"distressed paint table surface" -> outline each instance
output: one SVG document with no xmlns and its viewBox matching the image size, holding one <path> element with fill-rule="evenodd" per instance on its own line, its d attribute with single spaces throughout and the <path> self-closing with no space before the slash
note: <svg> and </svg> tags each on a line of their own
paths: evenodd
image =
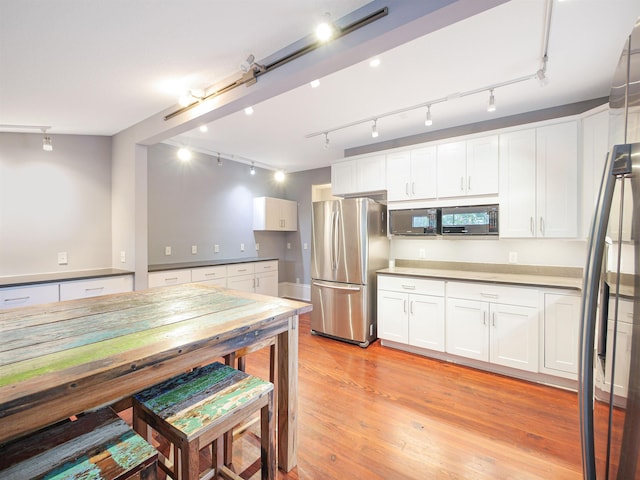
<svg viewBox="0 0 640 480">
<path fill-rule="evenodd" d="M 0 444 L 75 414 L 123 399 L 141 390 L 193 367 L 213 362 L 220 356 L 272 337 L 277 337 L 278 367 L 278 465 L 287 472 L 295 466 L 297 399 L 297 341 L 298 315 L 311 310 L 311 306 L 305 303 L 224 289 L 200 284 L 183 285 L 0 311 Z"/>
</svg>

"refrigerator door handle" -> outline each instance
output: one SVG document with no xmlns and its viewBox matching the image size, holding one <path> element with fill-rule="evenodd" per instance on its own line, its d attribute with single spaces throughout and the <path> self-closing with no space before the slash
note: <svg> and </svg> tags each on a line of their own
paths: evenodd
<svg viewBox="0 0 640 480">
<path fill-rule="evenodd" d="M 331 262 L 332 270 L 336 271 L 338 267 L 338 260 L 339 238 L 338 234 L 339 226 L 339 211 L 335 211 L 333 214 L 331 242 Z"/>
<path fill-rule="evenodd" d="M 317 282 L 315 281 L 314 280 L 313 285 L 322 288 L 327 288 L 336 290 L 355 291 L 359 291 L 361 290 L 361 286 L 357 286 L 349 285 L 341 286 L 333 284 L 321 282 Z"/>
</svg>

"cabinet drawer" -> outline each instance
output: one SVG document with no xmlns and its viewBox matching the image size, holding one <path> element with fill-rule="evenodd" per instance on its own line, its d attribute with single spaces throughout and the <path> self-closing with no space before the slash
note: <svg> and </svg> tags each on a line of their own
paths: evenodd
<svg viewBox="0 0 640 480">
<path fill-rule="evenodd" d="M 148 274 L 148 284 L 149 288 L 172 285 L 187 283 L 191 282 L 191 270 L 187 269 L 176 269 L 178 270 L 173 270 L 154 272 Z"/>
<path fill-rule="evenodd" d="M 255 270 L 253 263 L 240 263 L 238 264 L 232 264 L 227 266 L 227 276 L 231 277 L 232 276 L 245 275 L 249 274 L 253 274 Z"/>
<path fill-rule="evenodd" d="M 133 290 L 133 275 L 119 276 L 86 280 L 64 282 L 60 284 L 60 299 L 61 301 L 92 297 L 117 293 L 128 292 Z"/>
<path fill-rule="evenodd" d="M 215 280 L 221 279 L 227 276 L 227 266 L 215 266 L 213 267 L 207 267 L 192 269 L 191 272 L 191 281 L 196 282 Z"/>
<path fill-rule="evenodd" d="M 618 318 L 620 322 L 633 323 L 633 301 L 628 300 L 624 299 L 619 299 L 618 306 Z M 615 310 L 615 298 L 610 298 L 609 303 L 609 309 L 608 314 L 610 319 L 614 318 Z"/>
<path fill-rule="evenodd" d="M 59 301 L 59 286 L 56 282 L 55 284 L 47 284 L 16 287 L 12 287 L 0 289 L 0 309 L 5 309 L 28 306 L 41 304 Z"/>
<path fill-rule="evenodd" d="M 254 267 L 255 271 L 256 274 L 264 272 L 278 271 L 278 261 L 264 261 L 262 262 L 258 262 L 254 263 Z"/>
<path fill-rule="evenodd" d="M 522 287 L 514 287 L 491 284 L 479 283 L 469 283 L 447 282 L 447 296 L 453 298 L 457 298 L 482 301 L 486 302 L 537 307 L 539 298 L 537 289 Z"/>
<path fill-rule="evenodd" d="M 379 289 L 410 293 L 431 295 L 438 296 L 444 296 L 445 290 L 444 281 L 412 277 L 378 275 L 378 287 Z"/>
</svg>

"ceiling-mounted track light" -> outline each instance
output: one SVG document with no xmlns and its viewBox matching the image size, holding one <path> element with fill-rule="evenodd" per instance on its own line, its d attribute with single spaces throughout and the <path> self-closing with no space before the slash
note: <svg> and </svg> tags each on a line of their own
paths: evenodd
<svg viewBox="0 0 640 480">
<path fill-rule="evenodd" d="M 431 109 L 430 111 L 431 106 L 429 104 L 427 107 L 427 110 L 425 122 L 425 126 L 432 126 L 433 123 L 431 113 Z"/>
<path fill-rule="evenodd" d="M 276 171 L 274 175 L 274 179 L 278 182 L 283 182 L 285 178 L 285 175 L 283 171 L 279 170 L 280 171 Z"/>
<path fill-rule="evenodd" d="M 256 172 L 254 167 L 254 163 L 252 162 L 250 169 L 250 173 L 251 175 L 255 175 Z"/>
<path fill-rule="evenodd" d="M 371 133 L 372 138 L 377 138 L 379 135 L 377 128 L 377 119 L 374 119 L 373 122 Z"/>
<path fill-rule="evenodd" d="M 494 112 L 496 109 L 494 91 L 494 89 L 490 89 L 490 95 L 489 102 L 487 107 L 487 111 L 490 112 Z"/>
<path fill-rule="evenodd" d="M 327 132 L 325 132 L 324 135 L 325 136 L 324 149 L 328 149 L 330 145 L 330 140 Z"/>
<path fill-rule="evenodd" d="M 249 106 L 244 109 L 246 115 L 252 115 L 254 112 L 254 110 L 252 106 Z"/>
<path fill-rule="evenodd" d="M 184 147 L 182 147 L 178 150 L 177 155 L 178 157 L 181 161 L 186 162 L 190 160 L 191 158 L 191 152 L 188 148 Z"/>
<path fill-rule="evenodd" d="M 303 46 L 292 52 L 266 65 L 258 65 L 253 58 L 251 64 L 245 73 L 241 66 L 241 75 L 234 81 L 198 99 L 200 101 L 205 101 L 214 98 L 230 91 L 241 85 L 249 86 L 257 82 L 258 77 L 301 57 L 321 47 L 324 43 L 317 41 L 310 44 Z M 348 24 L 335 29 L 332 38 L 336 39 L 344 36 L 375 21 L 388 15 L 388 7 L 383 7 Z M 193 108 L 197 104 L 193 102 L 165 116 L 164 119 L 166 121 Z M 253 56 L 252 55 L 246 59 L 248 60 Z"/>
<path fill-rule="evenodd" d="M 317 39 L 321 42 L 325 42 L 331 39 L 335 32 L 335 28 L 331 19 L 329 13 L 325 13 L 323 21 L 317 26 L 315 32 Z"/>
<path fill-rule="evenodd" d="M 43 143 L 42 147 L 44 151 L 52 151 L 53 149 L 51 137 L 47 134 L 47 128 L 42 128 L 43 136 L 43 138 L 42 143 Z"/>
</svg>

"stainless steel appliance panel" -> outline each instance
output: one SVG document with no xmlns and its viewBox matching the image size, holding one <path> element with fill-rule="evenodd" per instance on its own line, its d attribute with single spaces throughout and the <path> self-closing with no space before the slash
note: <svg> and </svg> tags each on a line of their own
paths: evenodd
<svg viewBox="0 0 640 480">
<path fill-rule="evenodd" d="M 313 203 L 312 246 L 312 278 L 347 283 L 364 284 L 366 276 L 366 261 L 368 257 L 367 230 L 361 226 L 367 226 L 367 204 L 360 199 L 350 199 L 334 201 L 318 202 Z"/>
<path fill-rule="evenodd" d="M 640 479 L 640 121 L 640 21 L 638 21 L 623 50 L 610 94 L 610 138 L 617 144 L 610 151 L 606 164 L 590 235 L 584 277 L 579 378 L 579 399 L 583 470 L 584 478 L 590 480 L 610 479 L 627 480 Z"/>
<path fill-rule="evenodd" d="M 311 287 L 311 295 L 314 308 L 320 310 L 312 327 L 314 331 L 342 339 L 360 343 L 364 346 L 368 345 L 368 339 L 375 336 L 373 324 L 368 321 L 369 315 L 367 286 L 314 280 Z"/>
</svg>

